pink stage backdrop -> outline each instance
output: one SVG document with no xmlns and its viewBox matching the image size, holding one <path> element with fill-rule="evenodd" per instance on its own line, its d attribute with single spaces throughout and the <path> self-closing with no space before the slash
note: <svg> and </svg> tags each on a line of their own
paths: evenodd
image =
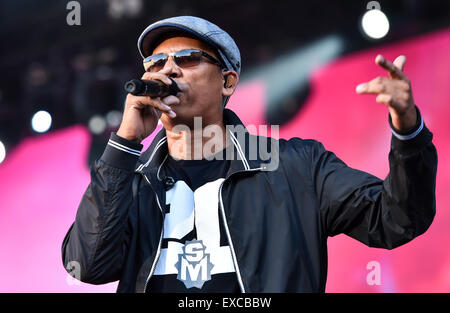
<svg viewBox="0 0 450 313">
<path fill-rule="evenodd" d="M 410 243 L 391 251 L 369 248 L 354 240 L 342 235 L 329 239 L 329 269 L 327 292 L 450 292 L 450 194 L 446 189 L 450 184 L 450 127 L 448 121 L 450 114 L 450 57 L 450 29 L 414 39 L 346 56 L 316 71 L 311 80 L 311 93 L 303 109 L 287 124 L 280 128 L 280 136 L 284 138 L 296 137 L 317 139 L 351 166 L 384 178 L 388 171 L 387 155 L 391 136 L 387 121 L 387 108 L 375 102 L 375 96 L 355 94 L 355 85 L 385 73 L 373 63 L 378 52 L 392 60 L 401 53 L 407 56 L 405 71 L 412 81 L 415 100 L 420 109 L 428 127 L 433 133 L 439 159 L 436 196 L 437 200 L 437 212 L 435 220 L 428 232 Z M 114 292 L 118 283 L 98 286 L 79 283 L 67 276 L 62 264 L 60 247 L 64 236 L 74 219 L 80 199 L 89 182 L 89 174 L 86 161 L 91 138 L 88 131 L 83 126 L 76 126 L 24 140 L 8 157 L 0 167 L 0 292 Z M 262 82 L 253 81 L 241 85 L 227 106 L 237 112 L 245 124 L 264 124 L 265 87 Z M 366 267 L 372 260 L 380 263 L 380 285 L 368 285 L 366 278 L 370 271 Z M 152 140 L 151 136 L 144 143 L 146 148 Z"/>
</svg>

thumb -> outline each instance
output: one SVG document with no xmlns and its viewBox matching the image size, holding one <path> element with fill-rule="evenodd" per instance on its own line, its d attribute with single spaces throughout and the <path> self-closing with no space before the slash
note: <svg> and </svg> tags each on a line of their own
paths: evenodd
<svg viewBox="0 0 450 313">
<path fill-rule="evenodd" d="M 398 56 L 394 61 L 393 64 L 398 68 L 403 71 L 405 63 L 406 63 L 406 57 L 403 55 Z"/>
</svg>

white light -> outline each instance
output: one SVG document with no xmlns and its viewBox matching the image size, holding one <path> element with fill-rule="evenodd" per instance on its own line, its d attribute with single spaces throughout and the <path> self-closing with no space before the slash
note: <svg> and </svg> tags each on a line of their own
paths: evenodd
<svg viewBox="0 0 450 313">
<path fill-rule="evenodd" d="M 4 160 L 6 156 L 6 149 L 3 143 L 0 140 L 0 162 L 1 164 Z"/>
<path fill-rule="evenodd" d="M 123 16 L 134 17 L 138 16 L 142 10 L 143 4 L 143 0 L 108 0 L 108 12 L 111 17 L 117 19 Z"/>
<path fill-rule="evenodd" d="M 88 126 L 91 132 L 96 135 L 103 133 L 106 127 L 106 123 L 105 119 L 102 116 L 96 115 L 89 120 Z"/>
<path fill-rule="evenodd" d="M 51 126 L 52 122 L 52 118 L 51 116 L 48 112 L 44 111 L 37 111 L 33 116 L 31 122 L 32 128 L 35 132 L 42 133 L 43 133 L 49 130 Z"/>
<path fill-rule="evenodd" d="M 389 22 L 387 17 L 381 10 L 373 9 L 367 11 L 362 18 L 362 27 L 366 35 L 370 37 L 375 39 L 379 39 L 383 37 L 388 33 L 389 29 Z"/>
<path fill-rule="evenodd" d="M 106 121 L 109 127 L 114 128 L 118 127 L 120 124 L 122 120 L 122 114 L 120 111 L 115 110 L 108 112 L 106 115 Z"/>
</svg>

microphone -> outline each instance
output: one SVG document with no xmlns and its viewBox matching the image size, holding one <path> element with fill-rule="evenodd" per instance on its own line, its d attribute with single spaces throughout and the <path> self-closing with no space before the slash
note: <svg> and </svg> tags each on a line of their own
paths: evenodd
<svg viewBox="0 0 450 313">
<path fill-rule="evenodd" d="M 127 92 L 132 94 L 136 96 L 165 97 L 171 95 L 177 96 L 176 95 L 180 90 L 178 86 L 173 79 L 169 78 L 172 82 L 172 85 L 167 85 L 158 80 L 149 80 L 133 79 L 125 83 L 124 87 Z"/>
</svg>

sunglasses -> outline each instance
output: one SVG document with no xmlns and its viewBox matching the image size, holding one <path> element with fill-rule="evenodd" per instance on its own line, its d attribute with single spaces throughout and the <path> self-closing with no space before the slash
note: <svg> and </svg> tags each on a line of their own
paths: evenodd
<svg viewBox="0 0 450 313">
<path fill-rule="evenodd" d="M 174 60 L 178 67 L 185 68 L 196 66 L 200 64 L 202 60 L 202 57 L 204 57 L 212 63 L 217 65 L 224 69 L 225 67 L 220 61 L 208 54 L 203 51 L 195 49 L 186 49 L 166 54 L 164 53 L 149 56 L 144 59 L 144 66 L 148 66 L 146 72 L 157 72 L 164 68 L 164 67 L 170 55 Z"/>
</svg>

